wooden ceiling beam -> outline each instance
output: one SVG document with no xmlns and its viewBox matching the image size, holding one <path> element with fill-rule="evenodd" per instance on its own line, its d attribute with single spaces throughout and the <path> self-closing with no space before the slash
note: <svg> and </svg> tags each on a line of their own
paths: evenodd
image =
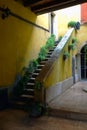
<svg viewBox="0 0 87 130">
<path fill-rule="evenodd" d="M 43 5 L 47 3 L 49 3 L 54 1 L 56 0 L 43 0 L 39 1 L 30 5 L 31 7 L 35 6 L 34 7 L 39 5 Z"/>
<path fill-rule="evenodd" d="M 59 4 L 57 0 L 55 2 L 51 3 L 48 5 L 48 4 L 37 6 L 33 7 L 35 6 L 31 7 L 31 10 L 38 15 L 41 14 L 50 12 L 61 9 L 66 8 L 72 6 L 76 6 L 74 5 L 80 4 L 86 2 L 87 2 L 87 0 L 80 0 L 82 1 L 72 0 L 64 1 L 64 0 L 61 2 Z"/>
<path fill-rule="evenodd" d="M 73 1 L 72 2 L 77 0 L 71 0 L 71 1 L 69 0 L 67 1 L 63 0 L 62 2 L 58 2 L 57 0 L 52 1 L 54 2 L 49 2 L 47 3 L 46 1 L 46 3 L 35 6 L 31 7 L 33 11 L 34 10 L 42 10 L 48 8 L 50 8 L 58 6 L 64 5 L 68 3 L 72 3 L 70 2 Z"/>
<path fill-rule="evenodd" d="M 34 4 L 35 3 L 37 3 L 37 6 L 41 0 L 22 0 L 24 6 L 28 7 Z"/>
<path fill-rule="evenodd" d="M 35 14 L 39 15 L 44 13 L 48 13 L 54 11 L 65 8 L 72 6 L 73 6 L 87 2 L 87 0 L 14 0 L 17 1 L 22 4 L 28 8 L 30 8 Z"/>
</svg>

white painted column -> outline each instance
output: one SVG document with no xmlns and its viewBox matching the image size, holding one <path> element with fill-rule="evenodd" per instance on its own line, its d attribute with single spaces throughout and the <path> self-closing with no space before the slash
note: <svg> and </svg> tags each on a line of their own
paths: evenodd
<svg viewBox="0 0 87 130">
<path fill-rule="evenodd" d="M 53 29 L 53 34 L 55 34 L 56 38 L 57 41 L 58 39 L 58 17 L 57 12 L 59 11 L 55 11 L 54 14 L 55 14 L 54 18 Z"/>
</svg>

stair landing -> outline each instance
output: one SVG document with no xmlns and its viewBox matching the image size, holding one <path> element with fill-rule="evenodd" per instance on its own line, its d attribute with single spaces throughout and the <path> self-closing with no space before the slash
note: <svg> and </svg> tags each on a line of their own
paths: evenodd
<svg viewBox="0 0 87 130">
<path fill-rule="evenodd" d="M 51 108 L 49 112 L 50 115 L 55 116 L 63 117 L 68 118 L 82 120 L 87 120 L 87 91 L 86 93 L 83 89 L 86 85 L 87 87 L 87 81 L 82 81 L 78 82 L 75 84 L 69 89 L 59 96 L 57 97 L 48 104 L 50 107 Z"/>
</svg>

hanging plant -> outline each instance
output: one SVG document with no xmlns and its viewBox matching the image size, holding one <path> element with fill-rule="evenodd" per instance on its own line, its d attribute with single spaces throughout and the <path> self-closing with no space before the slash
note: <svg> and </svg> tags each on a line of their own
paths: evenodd
<svg viewBox="0 0 87 130">
<path fill-rule="evenodd" d="M 76 47 L 76 45 L 78 41 L 76 37 L 73 37 L 72 39 L 72 43 L 68 45 L 68 50 L 71 51 L 69 50 L 74 50 Z"/>
<path fill-rule="evenodd" d="M 72 29 L 72 27 L 76 29 L 76 30 L 80 29 L 80 22 L 71 21 L 68 23 L 68 27 L 71 27 Z"/>
<path fill-rule="evenodd" d="M 71 21 L 68 23 L 68 27 L 75 27 L 76 23 L 75 21 Z"/>
<path fill-rule="evenodd" d="M 64 52 L 63 56 L 63 60 L 65 60 L 70 57 L 70 54 L 68 52 Z"/>
<path fill-rule="evenodd" d="M 75 27 L 76 30 L 79 30 L 80 28 L 80 22 L 76 22 Z"/>
<path fill-rule="evenodd" d="M 72 39 L 72 43 L 77 43 L 78 41 L 76 37 L 73 37 Z"/>
<path fill-rule="evenodd" d="M 68 47 L 69 52 L 70 50 L 74 50 L 76 46 L 75 44 L 71 43 Z"/>
</svg>

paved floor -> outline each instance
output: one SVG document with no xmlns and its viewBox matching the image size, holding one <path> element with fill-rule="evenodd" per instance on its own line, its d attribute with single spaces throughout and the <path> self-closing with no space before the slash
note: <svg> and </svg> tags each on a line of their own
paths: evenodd
<svg viewBox="0 0 87 130">
<path fill-rule="evenodd" d="M 54 100 L 49 103 L 49 105 L 52 109 L 53 108 L 64 110 L 72 111 L 76 112 L 87 113 L 87 92 L 83 91 L 83 88 L 87 86 L 87 81 L 80 81 L 82 82 L 78 82 L 75 84 L 69 89 L 61 95 L 60 96 L 55 98 Z"/>
<path fill-rule="evenodd" d="M 5 109 L 5 110 L 0 111 L 0 130 L 87 130 L 87 122 L 85 121 L 77 121 L 64 119 L 56 117 L 44 116 L 37 118 L 30 118 L 28 113 L 24 111 L 20 110 L 9 109 Z M 82 90 L 83 87 L 87 85 L 87 82 L 78 82 L 78 83 L 71 87 L 71 89 L 70 89 L 65 92 L 66 93 L 66 97 L 64 93 L 63 94 L 64 98 L 63 99 L 60 95 L 60 100 L 58 101 L 58 97 L 55 101 L 56 102 L 52 102 L 54 106 L 55 107 L 59 107 L 65 109 L 71 109 L 71 105 L 72 106 L 74 111 L 83 111 L 87 112 L 87 107 L 86 109 L 87 103 L 87 93 L 86 93 L 83 91 Z M 59 102 L 60 101 L 61 99 L 61 102 Z M 59 106 L 57 105 L 60 104 Z"/>
<path fill-rule="evenodd" d="M 45 116 L 37 118 L 29 118 L 28 113 L 27 113 L 23 111 L 17 110 L 3 110 L 5 111 L 1 111 L 0 114 L 0 130 L 87 130 L 87 122 L 78 121 L 68 120 L 60 118 L 49 117 Z"/>
</svg>

